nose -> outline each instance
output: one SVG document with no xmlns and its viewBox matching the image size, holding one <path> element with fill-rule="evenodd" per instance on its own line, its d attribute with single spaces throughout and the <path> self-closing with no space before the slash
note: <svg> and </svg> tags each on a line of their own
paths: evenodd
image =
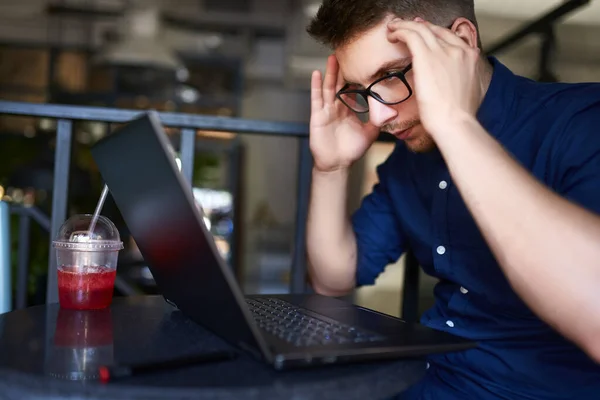
<svg viewBox="0 0 600 400">
<path fill-rule="evenodd" d="M 391 106 L 385 105 L 373 98 L 369 97 L 369 119 L 371 123 L 377 127 L 381 128 L 382 127 L 396 118 L 398 114 L 397 110 Z"/>
</svg>

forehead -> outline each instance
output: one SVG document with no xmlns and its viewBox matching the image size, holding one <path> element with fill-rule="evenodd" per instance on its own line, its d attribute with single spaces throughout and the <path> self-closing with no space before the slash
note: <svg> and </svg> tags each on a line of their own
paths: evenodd
<svg viewBox="0 0 600 400">
<path fill-rule="evenodd" d="M 387 24 L 389 20 L 388 18 L 378 25 L 362 34 L 356 39 L 336 49 L 335 53 L 339 63 L 341 72 L 344 78 L 348 82 L 360 83 L 365 86 L 370 83 L 368 80 L 380 67 L 388 62 L 406 58 L 410 56 L 408 49 L 403 43 L 392 43 L 387 40 Z"/>
</svg>

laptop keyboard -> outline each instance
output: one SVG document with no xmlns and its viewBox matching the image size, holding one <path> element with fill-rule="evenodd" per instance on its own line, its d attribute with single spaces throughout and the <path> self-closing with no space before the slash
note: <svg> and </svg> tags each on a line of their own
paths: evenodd
<svg viewBox="0 0 600 400">
<path fill-rule="evenodd" d="M 385 337 L 352 326 L 337 322 L 330 322 L 313 316 L 307 313 L 301 308 L 285 301 L 275 298 L 257 298 L 253 299 L 245 299 L 260 328 L 296 346 L 308 346 L 332 344 L 362 343 L 383 340 Z"/>
</svg>

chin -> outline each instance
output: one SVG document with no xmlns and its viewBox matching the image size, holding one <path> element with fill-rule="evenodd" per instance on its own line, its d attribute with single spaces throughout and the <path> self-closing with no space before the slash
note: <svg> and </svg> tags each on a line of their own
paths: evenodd
<svg viewBox="0 0 600 400">
<path fill-rule="evenodd" d="M 428 134 L 424 134 L 406 140 L 404 141 L 407 148 L 414 153 L 427 153 L 432 151 L 436 149 L 436 145 L 433 139 Z"/>
</svg>

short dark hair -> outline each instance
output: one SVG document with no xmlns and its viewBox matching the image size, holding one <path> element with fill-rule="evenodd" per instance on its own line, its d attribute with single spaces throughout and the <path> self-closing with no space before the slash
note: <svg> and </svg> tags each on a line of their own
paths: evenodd
<svg viewBox="0 0 600 400">
<path fill-rule="evenodd" d="M 418 17 L 440 26 L 448 26 L 458 18 L 462 17 L 471 21 L 476 27 L 478 34 L 478 44 L 481 49 L 478 27 L 475 15 L 474 0 L 324 0 L 315 16 L 307 27 L 307 32 L 320 43 L 334 49 L 351 41 L 359 35 L 378 25 L 390 14 L 406 20 L 411 20 Z"/>
</svg>

